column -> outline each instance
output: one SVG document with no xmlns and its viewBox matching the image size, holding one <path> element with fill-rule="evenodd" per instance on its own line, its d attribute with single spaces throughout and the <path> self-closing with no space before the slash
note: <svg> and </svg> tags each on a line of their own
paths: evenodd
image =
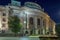
<svg viewBox="0 0 60 40">
<path fill-rule="evenodd" d="M 42 30 L 43 36 L 45 34 L 44 31 L 43 19 L 41 19 L 42 23 Z"/>
<path fill-rule="evenodd" d="M 28 27 L 29 23 L 28 20 L 29 22 L 29 16 L 26 12 L 26 30 L 29 36 L 29 25 Z"/>
<path fill-rule="evenodd" d="M 38 34 L 37 23 L 37 17 L 35 15 L 34 19 L 34 22 L 36 34 Z"/>
<path fill-rule="evenodd" d="M 43 20 L 43 33 L 45 36 L 46 31 L 46 27 L 45 18 Z"/>
<path fill-rule="evenodd" d="M 43 18 L 41 16 L 41 34 L 45 34 L 44 33 L 43 27 L 44 29 L 43 24 Z"/>
<path fill-rule="evenodd" d="M 2 22 L 1 24 L 2 19 L 1 18 L 2 12 L 0 12 L 0 32 L 2 29 Z"/>
<path fill-rule="evenodd" d="M 6 22 L 7 20 L 6 27 L 7 32 L 9 29 L 7 22 L 8 23 L 9 12 L 9 8 L 7 6 L 5 12 L 6 10 Z"/>
<path fill-rule="evenodd" d="M 22 14 L 24 14 L 23 18 L 24 17 L 23 29 L 24 33 L 25 33 L 26 29 L 26 17 L 25 13 Z"/>
<path fill-rule="evenodd" d="M 40 31 L 40 35 L 43 34 L 43 21 L 41 17 L 40 18 L 40 29 L 39 29 Z"/>
<path fill-rule="evenodd" d="M 53 24 L 53 34 L 56 34 L 55 29 L 55 24 Z"/>
<path fill-rule="evenodd" d="M 49 34 L 49 20 L 50 19 L 46 18 L 46 34 Z"/>
<path fill-rule="evenodd" d="M 27 15 L 27 29 L 29 29 L 29 15 Z"/>
</svg>

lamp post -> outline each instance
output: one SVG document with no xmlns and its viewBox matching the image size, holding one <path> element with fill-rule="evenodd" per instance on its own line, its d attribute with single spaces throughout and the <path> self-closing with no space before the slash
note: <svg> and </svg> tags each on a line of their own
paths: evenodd
<svg viewBox="0 0 60 40">
<path fill-rule="evenodd" d="M 28 34 L 28 15 L 30 15 L 32 14 L 28 12 L 30 11 L 25 11 L 27 12 L 24 12 L 25 17 L 26 17 L 24 21 L 24 24 L 26 24 L 25 34 Z"/>
<path fill-rule="evenodd" d="M 25 19 L 26 28 L 25 31 L 26 29 L 25 34 L 28 34 L 28 27 L 29 29 L 28 24 L 28 15 L 31 15 L 29 16 L 34 15 L 34 13 L 32 14 L 33 13 L 29 12 L 29 10 L 26 10 L 24 13 L 24 14 L 26 18 Z"/>
<path fill-rule="evenodd" d="M 26 15 L 26 31 L 27 29 L 27 13 Z"/>
<path fill-rule="evenodd" d="M 24 13 L 25 16 L 23 17 L 26 17 L 24 21 L 24 22 L 26 25 L 26 30 L 27 28 L 27 13 Z"/>
<path fill-rule="evenodd" d="M 26 31 L 27 29 L 27 13 L 25 13 L 26 15 Z"/>
<path fill-rule="evenodd" d="M 29 33 L 27 31 L 27 13 L 24 12 L 24 14 L 25 16 L 23 17 L 26 17 L 24 21 L 24 24 L 26 24 L 25 29 L 25 34 Z"/>
</svg>

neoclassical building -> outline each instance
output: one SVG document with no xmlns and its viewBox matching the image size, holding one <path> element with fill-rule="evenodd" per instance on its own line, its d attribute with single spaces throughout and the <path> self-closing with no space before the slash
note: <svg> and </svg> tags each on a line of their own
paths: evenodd
<svg viewBox="0 0 60 40">
<path fill-rule="evenodd" d="M 8 17 L 9 17 L 9 15 L 17 15 L 20 19 L 21 20 L 21 23 L 23 26 L 20 31 L 21 33 L 24 33 L 24 34 L 26 33 L 30 35 L 32 35 L 32 34 L 41 34 L 41 35 L 46 35 L 47 34 L 49 35 L 49 34 L 56 34 L 56 32 L 55 32 L 55 25 L 57 24 L 50 17 L 46 12 L 45 13 L 43 8 L 42 9 L 40 5 L 37 4 L 32 2 L 25 2 L 23 6 L 20 5 L 17 5 L 18 3 L 16 3 L 14 2 L 15 4 L 12 3 L 12 4 L 9 5 L 6 5 L 6 6 L 0 6 L 0 31 L 4 30 L 5 32 L 9 30 L 9 27 L 8 27 Z M 13 5 L 12 4 L 13 4 Z"/>
</svg>

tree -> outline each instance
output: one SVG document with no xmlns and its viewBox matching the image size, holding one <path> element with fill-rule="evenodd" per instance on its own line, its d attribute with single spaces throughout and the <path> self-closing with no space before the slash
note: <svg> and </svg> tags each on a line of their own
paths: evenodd
<svg viewBox="0 0 60 40">
<path fill-rule="evenodd" d="M 22 26 L 20 22 L 20 19 L 16 16 L 10 16 L 9 19 L 8 23 L 9 25 L 10 30 L 15 33 L 15 36 L 19 31 L 20 33 L 20 30 Z"/>
<path fill-rule="evenodd" d="M 57 24 L 56 27 L 56 32 L 57 36 L 59 36 L 60 38 L 60 24 Z"/>
</svg>

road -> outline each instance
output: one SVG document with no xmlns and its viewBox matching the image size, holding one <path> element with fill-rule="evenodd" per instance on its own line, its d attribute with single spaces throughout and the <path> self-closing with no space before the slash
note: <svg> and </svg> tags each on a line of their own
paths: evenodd
<svg viewBox="0 0 60 40">
<path fill-rule="evenodd" d="M 32 37 L 0 37 L 0 40 L 38 40 L 40 39 L 36 37 L 30 38 Z"/>
</svg>

